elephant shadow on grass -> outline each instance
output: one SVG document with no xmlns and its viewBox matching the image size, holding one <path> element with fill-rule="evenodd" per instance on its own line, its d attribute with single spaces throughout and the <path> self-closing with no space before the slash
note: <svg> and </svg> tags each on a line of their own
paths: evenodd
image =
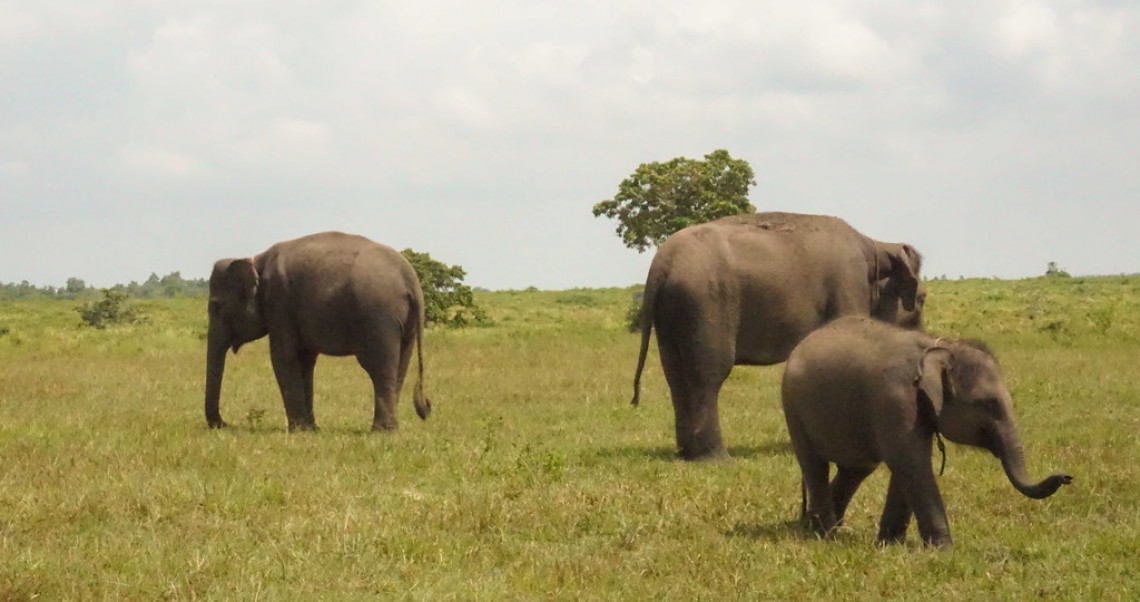
<svg viewBox="0 0 1140 602">
<path fill-rule="evenodd" d="M 764 524 L 738 523 L 724 532 L 726 538 L 742 538 L 752 540 L 766 540 L 774 542 L 801 541 L 822 541 L 823 537 L 812 531 L 805 522 L 798 518 Z M 841 526 L 830 536 L 833 541 L 844 541 L 849 540 L 856 543 L 859 539 L 859 535 L 850 529 Z"/>
<path fill-rule="evenodd" d="M 638 446 L 627 445 L 600 449 L 597 455 L 607 458 L 628 458 L 643 457 L 658 461 L 676 461 L 681 459 L 677 448 L 673 446 L 650 445 Z M 773 457 L 785 455 L 792 455 L 793 451 L 789 439 L 767 441 L 752 445 L 746 445 L 728 446 L 728 452 L 731 458 L 740 459 L 748 459 L 762 457 Z"/>
</svg>

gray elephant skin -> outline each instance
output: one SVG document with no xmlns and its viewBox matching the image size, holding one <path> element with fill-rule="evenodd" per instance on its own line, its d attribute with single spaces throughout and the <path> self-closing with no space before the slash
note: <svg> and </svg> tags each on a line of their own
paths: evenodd
<svg viewBox="0 0 1140 602">
<path fill-rule="evenodd" d="M 769 212 L 727 217 L 679 230 L 662 244 L 653 259 L 646 282 L 640 318 L 642 335 L 631 403 L 636 406 L 652 328 L 656 328 L 659 352 L 674 406 L 676 439 L 679 455 L 685 459 L 713 459 L 728 456 L 722 440 L 718 408 L 719 391 L 734 365 L 773 365 L 784 361 L 795 345 L 817 327 L 842 315 L 863 315 L 921 330 L 923 293 L 919 279 L 921 256 L 911 245 L 873 241 L 838 217 Z"/>
<path fill-rule="evenodd" d="M 1036 499 L 1049 497 L 1060 487 L 1073 481 L 1069 475 L 1055 474 L 1035 484 L 1027 476 L 1023 448 L 1011 398 L 996 357 L 988 347 L 977 341 L 945 340 L 860 317 L 844 317 L 808 335 L 788 359 L 782 385 L 782 402 L 793 449 L 803 474 L 804 518 L 818 534 L 828 535 L 841 523 L 846 507 L 860 484 L 883 462 L 891 472 L 878 538 L 881 543 L 902 543 L 913 515 L 924 543 L 941 548 L 952 544 L 946 513 L 932 467 L 932 442 L 937 433 L 954 442 L 987 450 L 999 458 L 1010 483 L 1025 496 Z M 834 480 L 828 483 L 831 462 L 838 466 Z"/>
<path fill-rule="evenodd" d="M 316 429 L 313 407 L 313 375 L 318 354 L 341 356 L 354 355 L 373 383 L 374 397 L 373 432 L 397 429 L 396 404 L 409 366 L 413 345 L 417 348 L 418 374 L 413 400 L 417 415 L 426 420 L 432 407 L 423 392 L 423 351 L 424 303 L 422 290 L 414 269 L 403 256 L 391 248 L 360 236 L 336 232 L 324 232 L 275 244 L 254 258 L 222 259 L 214 265 L 210 281 L 205 397 L 205 413 L 208 426 L 215 428 L 226 426 L 218 409 L 227 350 L 236 353 L 243 344 L 268 335 L 272 365 L 282 396 L 290 431 Z"/>
</svg>

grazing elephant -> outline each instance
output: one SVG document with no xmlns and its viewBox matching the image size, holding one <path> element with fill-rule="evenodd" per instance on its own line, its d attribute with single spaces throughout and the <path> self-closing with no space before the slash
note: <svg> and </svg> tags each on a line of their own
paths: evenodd
<svg viewBox="0 0 1140 602">
<path fill-rule="evenodd" d="M 268 335 L 272 364 L 284 403 L 289 429 L 316 430 L 313 408 L 313 373 L 318 354 L 337 356 L 354 355 L 372 380 L 374 389 L 373 431 L 397 429 L 396 405 L 409 364 L 413 345 L 417 346 L 419 371 L 413 399 L 417 415 L 426 420 L 432 406 L 423 393 L 422 333 L 424 324 L 424 301 L 420 283 L 410 263 L 395 250 L 360 236 L 328 231 L 276 244 L 253 258 L 218 260 L 210 278 L 209 321 L 204 415 L 210 428 L 225 427 L 218 408 L 227 349 L 236 352 L 245 343 Z"/>
<path fill-rule="evenodd" d="M 882 543 L 902 543 L 913 513 L 924 543 L 942 548 L 952 543 L 945 511 L 931 463 L 932 442 L 937 433 L 954 442 L 986 449 L 999 459 L 1011 484 L 1025 496 L 1036 499 L 1047 498 L 1072 477 L 1057 473 L 1033 485 L 1029 480 L 1011 399 L 995 355 L 981 342 L 944 340 L 861 317 L 844 317 L 812 333 L 795 348 L 788 360 L 782 386 L 782 401 L 791 441 L 803 475 L 805 517 L 817 532 L 828 535 L 842 520 L 844 512 L 857 487 L 883 461 L 891 473 L 878 539 Z M 829 463 L 837 464 L 837 473 L 829 487 Z"/>
<path fill-rule="evenodd" d="M 779 213 L 760 213 L 727 217 L 678 231 L 662 244 L 653 260 L 647 277 L 640 319 L 642 336 L 631 404 L 638 405 L 640 377 L 645 363 L 651 330 L 656 326 L 658 345 L 675 412 L 676 440 L 682 459 L 707 459 L 727 456 L 721 437 L 718 412 L 718 392 L 734 365 L 772 365 L 783 361 L 802 338 L 824 323 L 844 315 L 866 315 L 912 328 L 922 329 L 921 310 L 925 295 L 919 281 L 921 257 L 910 245 L 880 242 L 864 236 L 838 217 Z"/>
</svg>

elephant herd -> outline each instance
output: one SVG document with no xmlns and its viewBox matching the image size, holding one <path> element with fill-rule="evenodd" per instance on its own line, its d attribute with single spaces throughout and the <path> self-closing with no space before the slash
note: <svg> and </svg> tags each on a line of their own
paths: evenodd
<svg viewBox="0 0 1140 602">
<path fill-rule="evenodd" d="M 640 345 L 632 403 L 638 405 L 640 380 L 653 328 L 672 399 L 679 456 L 692 460 L 727 457 L 719 426 L 718 393 L 733 366 L 787 363 L 782 386 L 782 402 L 791 442 L 803 476 L 803 519 L 821 536 L 833 533 L 858 485 L 883 462 L 891 473 L 878 539 L 883 543 L 903 541 L 912 516 L 926 545 L 951 546 L 948 522 L 931 464 L 932 444 L 941 438 L 985 449 L 999 459 L 1013 487 L 1030 498 L 1046 498 L 1073 478 L 1059 473 L 1033 484 L 1028 477 L 1010 395 L 994 353 L 981 342 L 940 339 L 924 332 L 922 314 L 926 294 L 920 281 L 921 255 L 910 245 L 872 240 L 837 217 L 770 212 L 727 217 L 678 231 L 660 246 L 651 264 L 643 296 Z M 205 413 L 209 427 L 224 427 L 218 403 L 227 351 L 268 335 L 271 360 L 291 429 L 316 429 L 313 411 L 313 374 L 317 355 L 355 356 L 374 384 L 374 431 L 397 429 L 396 405 L 415 347 L 418 371 L 413 400 L 417 415 L 426 419 L 432 407 L 423 391 L 422 333 L 424 326 L 424 296 L 412 266 L 395 250 L 357 235 L 327 232 L 278 243 L 252 258 L 218 260 L 210 278 Z M 838 470 L 829 483 L 831 463 Z"/>
</svg>

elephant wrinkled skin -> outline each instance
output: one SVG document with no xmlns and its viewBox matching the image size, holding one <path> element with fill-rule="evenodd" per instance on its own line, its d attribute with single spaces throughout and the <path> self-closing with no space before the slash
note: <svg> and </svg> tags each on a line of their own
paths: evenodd
<svg viewBox="0 0 1140 602">
<path fill-rule="evenodd" d="M 936 432 L 953 442 L 983 448 L 999 458 L 1009 481 L 1021 494 L 1034 499 L 1046 498 L 1073 478 L 1057 473 L 1035 484 L 1029 481 L 1011 397 L 994 354 L 981 342 L 945 340 L 860 317 L 846 317 L 812 333 L 799 344 L 788 359 L 782 385 L 782 403 L 792 444 L 803 475 L 804 517 L 819 534 L 828 535 L 842 520 L 846 507 L 859 485 L 882 462 L 890 468 L 890 479 L 878 537 L 880 543 L 902 543 L 913 515 L 923 542 L 940 548 L 952 543 L 945 510 L 931 463 L 932 443 Z M 828 483 L 831 462 L 837 465 L 837 475 Z"/>
<path fill-rule="evenodd" d="M 273 369 L 281 392 L 290 430 L 317 428 L 313 411 L 313 373 L 318 354 L 337 356 L 354 355 L 374 385 L 374 431 L 397 429 L 396 405 L 410 362 L 413 345 L 417 348 L 418 376 L 413 398 L 417 414 L 426 420 L 432 406 L 423 393 L 422 333 L 424 324 L 424 302 L 421 287 L 412 266 L 395 250 L 360 236 L 327 231 L 276 244 L 253 258 L 219 260 L 214 266 L 210 281 L 205 408 L 207 424 L 214 428 L 225 426 L 218 407 L 227 349 L 236 352 L 245 343 L 268 335 Z"/>
<path fill-rule="evenodd" d="M 638 405 L 640 378 L 645 362 L 651 331 L 655 327 L 661 360 L 674 405 L 676 441 L 682 459 L 704 459 L 728 456 L 721 438 L 718 410 L 718 392 L 734 365 L 769 365 L 783 362 L 796 344 L 815 328 L 844 315 L 863 315 L 921 330 L 924 295 L 919 278 L 921 257 L 910 245 L 880 242 L 864 236 L 838 217 L 781 213 L 759 213 L 727 217 L 680 230 L 663 243 L 652 261 L 645 287 L 641 315 L 641 345 L 634 381 L 633 405 Z"/>
</svg>

